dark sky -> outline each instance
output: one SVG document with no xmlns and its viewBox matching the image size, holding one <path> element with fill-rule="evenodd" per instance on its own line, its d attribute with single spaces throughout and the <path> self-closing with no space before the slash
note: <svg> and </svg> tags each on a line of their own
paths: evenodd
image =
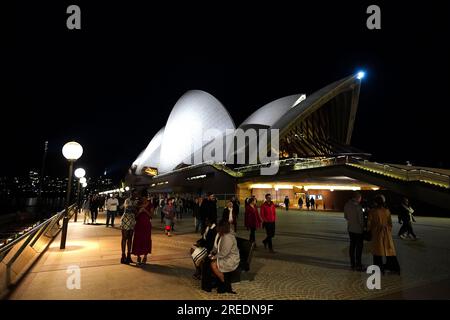
<svg viewBox="0 0 450 320">
<path fill-rule="evenodd" d="M 196 2 L 188 6 L 172 3 L 162 6 L 137 4 L 127 0 L 117 4 L 81 1 L 58 1 L 33 4 L 17 1 L 14 13 L 14 29 L 11 45 L 7 47 L 7 65 L 2 77 L 7 98 L 1 108 L 2 174 L 19 174 L 40 166 L 44 141 L 49 139 L 48 173 L 61 175 L 65 173 L 66 165 L 61 153 L 62 144 L 73 139 L 83 144 L 84 153 L 77 165 L 86 167 L 89 175 L 100 175 L 106 167 L 114 177 L 122 177 L 131 163 L 165 122 L 175 102 L 187 90 L 200 89 L 211 93 L 225 105 L 237 125 L 259 107 L 277 98 L 296 93 L 311 93 L 332 82 L 362 69 L 366 70 L 367 77 L 363 81 L 352 144 L 372 154 L 374 160 L 403 162 L 408 159 L 418 164 L 450 167 L 450 161 L 443 148 L 449 135 L 447 111 L 450 85 L 449 6 L 440 1 L 428 1 L 420 6 L 407 2 L 395 1 L 396 5 L 380 2 L 383 29 L 371 31 L 366 28 L 366 9 L 372 2 L 349 3 L 343 0 L 337 4 L 315 1 L 315 7 L 273 1 L 266 5 L 257 2 L 244 7 L 241 2 Z M 66 7 L 71 4 L 79 4 L 82 12 L 82 30 L 69 31 L 66 27 Z"/>
</svg>

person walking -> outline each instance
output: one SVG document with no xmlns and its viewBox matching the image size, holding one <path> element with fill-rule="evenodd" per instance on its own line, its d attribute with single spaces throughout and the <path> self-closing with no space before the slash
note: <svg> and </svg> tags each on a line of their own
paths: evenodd
<svg viewBox="0 0 450 320">
<path fill-rule="evenodd" d="M 255 199 L 251 198 L 250 197 L 249 204 L 246 208 L 245 215 L 245 226 L 250 232 L 249 241 L 253 243 L 255 248 L 256 248 L 256 242 L 255 235 L 256 229 L 262 228 L 261 227 L 261 219 L 258 212 Z"/>
<path fill-rule="evenodd" d="M 166 204 L 166 199 L 163 197 L 162 196 L 159 200 L 159 208 L 161 219 L 161 224 L 165 223 L 164 222 L 164 215 L 163 208 Z"/>
<path fill-rule="evenodd" d="M 298 204 L 299 209 L 302 210 L 303 205 L 303 201 L 302 197 L 299 197 Z"/>
<path fill-rule="evenodd" d="M 184 203 L 182 198 L 180 196 L 177 200 L 176 205 L 176 217 L 181 220 L 183 215 L 184 207 Z"/>
<path fill-rule="evenodd" d="M 132 248 L 132 254 L 137 256 L 137 264 L 139 265 L 146 264 L 147 260 L 147 255 L 151 253 L 152 249 L 152 245 L 151 232 L 152 225 L 151 221 L 153 216 L 154 210 L 153 204 L 148 200 L 146 192 L 144 191 L 141 196 L 139 206 L 137 211 L 136 222 L 134 230 L 134 236 Z M 144 258 L 141 261 L 141 256 Z"/>
<path fill-rule="evenodd" d="M 414 209 L 413 210 L 409 203 L 409 199 L 405 197 L 404 197 L 401 203 L 398 208 L 398 220 L 400 224 L 402 224 L 398 234 L 401 239 L 406 239 L 406 237 L 410 237 L 412 236 L 414 240 L 417 240 L 417 237 L 413 230 L 412 226 L 412 222 L 416 222 L 414 215 L 413 217 Z"/>
<path fill-rule="evenodd" d="M 112 195 L 106 202 L 107 217 L 106 222 L 106 227 L 108 227 L 111 220 L 111 226 L 114 227 L 115 216 L 116 216 L 118 205 L 119 207 L 119 202 L 115 195 Z"/>
<path fill-rule="evenodd" d="M 374 200 L 374 208 L 371 209 L 368 214 L 368 220 L 367 225 L 372 237 L 371 246 L 372 246 L 371 250 L 373 255 L 373 264 L 379 266 L 382 272 L 389 271 L 400 274 L 400 266 L 396 256 L 396 252 L 392 236 L 392 222 L 390 210 L 386 206 L 384 195 L 378 195 Z M 383 265 L 383 257 L 386 257 L 386 263 Z"/>
<path fill-rule="evenodd" d="M 315 200 L 313 196 L 311 196 L 310 201 L 311 210 L 315 210 Z"/>
<path fill-rule="evenodd" d="M 167 204 L 163 207 L 165 226 L 165 233 L 169 238 L 171 235 L 170 231 L 174 231 L 174 227 L 175 223 L 174 221 L 176 217 L 176 214 L 174 204 L 175 199 L 172 197 L 167 200 Z"/>
<path fill-rule="evenodd" d="M 122 233 L 121 244 L 122 255 L 121 259 L 121 263 L 126 264 L 134 263 L 131 258 L 132 243 L 135 225 L 136 223 L 136 217 L 138 206 L 138 198 L 136 190 L 132 190 L 130 197 L 125 200 L 124 205 L 124 212 L 121 219 L 121 229 Z M 125 248 L 127 248 L 127 253 L 125 256 Z"/>
<path fill-rule="evenodd" d="M 227 221 L 232 225 L 234 226 L 234 232 L 237 232 L 237 218 L 235 208 L 232 201 L 230 201 L 227 203 L 227 207 L 224 209 L 223 213 L 222 220 Z"/>
<path fill-rule="evenodd" d="M 311 206 L 310 201 L 310 200 L 309 196 L 306 196 L 306 205 L 308 212 L 310 209 L 310 204 Z"/>
<path fill-rule="evenodd" d="M 275 204 L 272 201 L 270 194 L 265 194 L 265 201 L 260 208 L 261 218 L 263 222 L 263 226 L 266 231 L 266 237 L 263 241 L 264 247 L 267 248 L 268 246 L 270 253 L 276 253 L 273 249 L 272 239 L 275 234 L 276 210 Z"/>
<path fill-rule="evenodd" d="M 239 217 L 240 209 L 240 203 L 234 195 L 231 199 L 231 201 L 233 204 L 233 209 L 235 213 L 236 217 L 236 223 Z"/>
<path fill-rule="evenodd" d="M 286 211 L 290 210 L 289 209 L 289 207 L 290 201 L 288 196 L 285 196 L 284 201 Z"/>
<path fill-rule="evenodd" d="M 206 229 L 206 222 L 207 220 L 212 222 L 217 223 L 217 202 L 213 193 L 209 192 L 206 199 L 204 199 L 201 205 L 200 209 L 200 213 L 202 221 L 202 232 L 203 234 L 205 227 Z"/>
<path fill-rule="evenodd" d="M 218 234 L 215 241 L 214 247 L 210 255 L 211 263 L 211 268 L 213 272 L 219 280 L 219 285 L 217 291 L 219 293 L 229 293 L 236 294 L 236 292 L 232 290 L 231 279 L 231 274 L 238 268 L 240 261 L 240 257 L 236 238 L 234 234 L 231 230 L 230 225 L 227 220 L 222 220 L 218 226 Z"/>
<path fill-rule="evenodd" d="M 195 233 L 197 233 L 202 230 L 203 226 L 202 225 L 202 220 L 200 212 L 201 204 L 202 206 L 203 198 L 201 197 L 196 197 L 193 206 L 193 214 L 195 221 Z"/>
<path fill-rule="evenodd" d="M 86 222 L 89 223 L 90 215 L 90 201 L 91 201 L 90 197 L 87 197 L 84 201 L 82 205 L 82 209 L 84 217 L 84 222 L 82 223 L 86 224 Z"/>
<path fill-rule="evenodd" d="M 362 264 L 362 256 L 364 237 L 363 238 L 364 228 L 364 219 L 363 212 L 361 204 L 362 197 L 359 192 L 355 192 L 350 200 L 345 204 L 344 209 L 344 216 L 347 221 L 347 229 L 349 234 L 350 242 L 349 254 L 350 258 L 351 266 L 352 270 L 364 271 L 364 268 Z"/>
<path fill-rule="evenodd" d="M 97 195 L 94 195 L 90 203 L 91 218 L 92 224 L 96 224 L 96 222 L 98 214 L 99 204 L 99 200 Z"/>
</svg>

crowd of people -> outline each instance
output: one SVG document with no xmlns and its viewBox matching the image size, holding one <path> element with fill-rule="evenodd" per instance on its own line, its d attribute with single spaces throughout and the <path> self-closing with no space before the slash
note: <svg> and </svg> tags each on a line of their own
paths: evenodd
<svg viewBox="0 0 450 320">
<path fill-rule="evenodd" d="M 133 189 L 128 198 L 122 198 L 115 195 L 105 198 L 96 195 L 88 197 L 81 206 L 85 214 L 84 224 L 90 221 L 96 225 L 98 211 L 106 210 L 106 227 L 114 227 L 117 213 L 123 209 L 120 225 L 122 234 L 121 247 L 122 256 L 120 261 L 124 264 L 135 263 L 130 256 L 137 256 L 137 265 L 146 264 L 148 255 L 152 250 L 151 230 L 153 217 L 160 217 L 165 234 L 170 237 L 175 230 L 176 222 L 186 214 L 192 215 L 195 219 L 194 227 L 196 233 L 200 232 L 201 236 L 191 248 L 191 253 L 196 269 L 193 277 L 201 281 L 201 288 L 209 292 L 216 286 L 219 293 L 234 293 L 231 284 L 232 273 L 239 267 L 240 255 L 236 237 L 240 207 L 239 201 L 234 197 L 227 201 L 222 213 L 218 214 L 217 200 L 212 192 L 202 196 L 196 196 L 189 194 L 171 196 L 166 194 L 149 195 L 144 190 L 140 195 Z M 400 268 L 392 236 L 392 226 L 391 211 L 387 206 L 385 196 L 377 195 L 370 203 L 363 201 L 360 193 L 356 191 L 344 208 L 344 216 L 347 221 L 347 228 L 350 240 L 349 255 L 352 270 L 362 271 L 366 269 L 362 262 L 362 254 L 365 240 L 371 241 L 371 251 L 373 258 L 373 264 L 377 265 L 383 273 L 387 271 L 400 274 Z M 264 202 L 258 207 L 256 196 L 246 197 L 244 205 L 244 226 L 249 232 L 248 238 L 252 248 L 256 249 L 256 231 L 262 227 L 265 231 L 265 237 L 261 244 L 271 253 L 275 253 L 272 240 L 275 235 L 275 228 L 277 217 L 275 204 L 272 200 L 271 194 L 266 194 Z M 415 221 L 414 212 L 407 198 L 403 198 L 401 203 L 392 209 L 398 216 L 398 221 L 402 225 L 398 234 L 401 239 L 412 238 L 417 239 L 411 223 Z M 286 196 L 285 203 L 287 209 L 289 206 L 289 200 Z M 299 202 L 299 208 L 304 204 Z"/>
<path fill-rule="evenodd" d="M 303 208 L 303 204 L 305 203 L 307 210 L 318 210 L 318 206 L 319 206 L 318 202 L 315 200 L 313 196 L 310 196 L 306 195 L 305 201 L 304 201 L 302 197 L 299 197 L 298 202 L 298 207 L 301 211 Z M 283 202 L 284 206 L 286 211 L 288 211 L 290 206 L 290 201 L 289 196 L 286 195 Z"/>
<path fill-rule="evenodd" d="M 217 284 L 217 290 L 220 294 L 224 292 L 235 293 L 231 286 L 231 278 L 234 271 L 238 268 L 240 261 L 240 256 L 237 244 L 236 236 L 240 205 L 239 201 L 234 197 L 227 203 L 223 211 L 219 222 L 217 225 L 217 206 L 215 202 L 213 194 L 209 193 L 206 199 L 200 198 L 195 201 L 196 206 L 194 210 L 194 214 L 201 226 L 196 225 L 196 230 L 200 229 L 202 236 L 196 243 L 191 250 L 196 267 L 194 278 L 201 280 L 201 286 L 203 290 L 210 292 L 213 287 Z M 274 203 L 272 202 L 270 194 L 266 194 L 264 202 L 258 210 L 257 203 L 255 196 L 245 199 L 245 213 L 244 222 L 245 226 L 250 233 L 249 240 L 252 246 L 256 248 L 256 243 L 255 234 L 256 230 L 262 227 L 266 228 L 266 237 L 262 242 L 269 252 L 274 253 L 272 239 L 275 234 L 276 208 Z M 202 259 L 198 258 L 203 255 Z"/>
</svg>

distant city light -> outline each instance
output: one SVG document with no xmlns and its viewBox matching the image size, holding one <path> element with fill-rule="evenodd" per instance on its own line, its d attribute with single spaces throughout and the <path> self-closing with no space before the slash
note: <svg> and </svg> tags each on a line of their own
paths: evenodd
<svg viewBox="0 0 450 320">
<path fill-rule="evenodd" d="M 361 71 L 357 73 L 357 79 L 362 80 L 360 79 L 364 78 L 365 74 L 365 72 Z"/>
</svg>

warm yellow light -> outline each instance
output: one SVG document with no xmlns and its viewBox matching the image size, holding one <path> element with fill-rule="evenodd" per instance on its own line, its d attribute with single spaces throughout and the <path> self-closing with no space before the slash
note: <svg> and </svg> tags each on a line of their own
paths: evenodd
<svg viewBox="0 0 450 320">
<path fill-rule="evenodd" d="M 154 176 L 158 175 L 158 169 L 156 168 L 148 167 L 144 167 L 143 171 L 144 171 L 145 174 L 150 176 Z"/>
<path fill-rule="evenodd" d="M 275 185 L 275 190 L 284 189 L 293 189 L 293 185 Z"/>
<path fill-rule="evenodd" d="M 354 191 L 361 190 L 361 187 L 357 186 L 353 186 L 351 185 L 347 186 L 327 185 L 309 185 L 304 187 L 305 190 L 323 190 L 327 189 L 331 191 L 338 190 L 352 190 Z"/>
<path fill-rule="evenodd" d="M 270 184 L 253 184 L 251 185 L 250 185 L 249 189 L 254 189 L 258 188 L 267 189 L 272 189 L 272 185 Z"/>
<path fill-rule="evenodd" d="M 380 189 L 379 187 L 372 187 L 371 189 L 374 191 L 376 191 Z"/>
</svg>

